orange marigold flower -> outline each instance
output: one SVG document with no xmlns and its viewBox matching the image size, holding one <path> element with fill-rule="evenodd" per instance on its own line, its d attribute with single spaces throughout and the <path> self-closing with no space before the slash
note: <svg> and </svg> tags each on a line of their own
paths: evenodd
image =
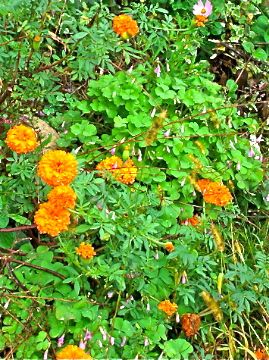
<svg viewBox="0 0 269 360">
<path fill-rule="evenodd" d="M 127 39 L 134 36 L 139 33 L 139 29 L 137 23 L 135 20 L 133 20 L 131 16 L 124 14 L 120 14 L 122 15 L 116 16 L 113 19 L 113 31 L 123 38 Z"/>
<path fill-rule="evenodd" d="M 173 242 L 168 242 L 164 244 L 164 248 L 169 252 L 171 252 L 175 250 L 175 248 L 173 244 L 171 243 Z"/>
<path fill-rule="evenodd" d="M 129 160 L 126 160 L 121 168 L 116 170 L 114 173 L 115 175 L 115 179 L 120 182 L 126 184 L 133 184 L 137 175 L 137 167 L 136 167 L 131 159 L 127 159 Z"/>
<path fill-rule="evenodd" d="M 70 184 L 73 181 L 77 174 L 77 162 L 74 156 L 71 154 L 61 150 L 50 150 L 44 154 L 39 162 L 38 167 L 38 174 L 44 182 L 51 186 L 66 185 Z"/>
<path fill-rule="evenodd" d="M 123 163 L 122 159 L 116 156 L 112 156 L 112 157 L 107 158 L 100 162 L 96 167 L 96 169 L 100 171 L 102 176 L 104 176 L 105 172 L 105 170 L 109 171 L 116 180 L 125 184 L 132 184 L 135 180 L 137 173 L 137 167 L 136 167 L 131 159 L 129 159 L 124 162 Z"/>
<path fill-rule="evenodd" d="M 185 225 L 190 225 L 195 227 L 196 226 L 200 224 L 200 220 L 197 215 L 195 215 L 191 218 L 189 218 L 183 221 L 182 224 Z"/>
<path fill-rule="evenodd" d="M 80 243 L 79 247 L 76 248 L 76 253 L 80 256 L 85 259 L 91 259 L 96 253 L 93 248 L 92 245 L 88 244 L 85 243 L 85 242 L 81 242 L 83 243 Z"/>
<path fill-rule="evenodd" d="M 42 233 L 46 233 L 52 236 L 57 236 L 61 232 L 67 229 L 70 222 L 70 214 L 67 210 L 54 204 L 49 202 L 39 204 L 39 208 L 36 212 L 34 216 L 34 221 L 37 226 L 38 231 L 42 234 Z"/>
<path fill-rule="evenodd" d="M 30 127 L 21 124 L 13 127 L 7 132 L 7 136 L 5 140 L 6 143 L 9 148 L 19 154 L 26 153 L 30 152 L 36 149 L 36 148 L 39 144 L 35 131 Z"/>
<path fill-rule="evenodd" d="M 87 359 L 92 359 L 92 357 L 83 350 L 77 346 L 73 345 L 68 345 L 56 354 L 56 359 L 59 360 L 68 360 Z"/>
<path fill-rule="evenodd" d="M 196 181 L 196 185 L 197 185 L 199 191 L 203 193 L 210 183 L 212 183 L 212 180 L 208 179 L 200 179 Z"/>
<path fill-rule="evenodd" d="M 206 16 L 200 15 L 196 15 L 195 18 L 195 25 L 198 27 L 204 27 L 206 22 L 208 21 L 208 18 Z"/>
<path fill-rule="evenodd" d="M 96 169 L 100 171 L 102 176 L 106 170 L 111 172 L 116 171 L 114 170 L 122 167 L 123 163 L 122 159 L 117 156 L 114 155 L 101 161 L 96 167 Z"/>
<path fill-rule="evenodd" d="M 187 337 L 190 337 L 196 335 L 200 327 L 201 321 L 200 316 L 196 314 L 188 313 L 183 315 L 182 314 L 181 321 L 182 329 Z"/>
<path fill-rule="evenodd" d="M 48 199 L 50 203 L 55 205 L 56 206 L 61 207 L 66 209 L 68 208 L 73 209 L 75 206 L 76 199 L 76 195 L 73 189 L 69 186 L 63 185 L 59 185 L 61 186 L 57 186 L 51 190 L 48 194 Z"/>
<path fill-rule="evenodd" d="M 216 182 L 213 182 L 208 185 L 203 194 L 204 200 L 205 202 L 213 204 L 219 206 L 225 206 L 231 202 L 232 198 L 232 196 L 228 188 L 220 183 Z"/>
<path fill-rule="evenodd" d="M 169 300 L 164 300 L 158 304 L 158 309 L 163 311 L 164 312 L 169 316 L 171 316 L 177 311 L 178 307 L 176 303 L 169 302 L 171 301 Z"/>
<path fill-rule="evenodd" d="M 232 201 L 232 196 L 228 188 L 224 185 L 218 182 L 214 182 L 208 179 L 201 179 L 196 182 L 198 189 L 202 192 L 204 199 L 205 202 L 213 204 L 219 206 L 225 206 Z"/>
<path fill-rule="evenodd" d="M 269 356 L 264 349 L 260 350 L 262 349 L 258 349 L 255 351 L 255 355 L 257 359 L 258 360 L 269 360 Z"/>
</svg>

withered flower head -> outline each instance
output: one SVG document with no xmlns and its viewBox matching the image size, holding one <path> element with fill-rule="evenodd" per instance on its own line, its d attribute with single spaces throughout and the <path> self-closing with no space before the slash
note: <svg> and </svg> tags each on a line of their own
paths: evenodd
<svg viewBox="0 0 269 360">
<path fill-rule="evenodd" d="M 195 335 L 198 331 L 200 327 L 201 320 L 199 315 L 191 313 L 187 313 L 181 316 L 181 321 L 182 329 L 187 337 L 191 337 Z"/>
</svg>

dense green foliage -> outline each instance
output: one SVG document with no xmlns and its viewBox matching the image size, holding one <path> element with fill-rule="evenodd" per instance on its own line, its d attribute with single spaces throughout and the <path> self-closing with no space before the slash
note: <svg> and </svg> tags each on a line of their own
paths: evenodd
<svg viewBox="0 0 269 360">
<path fill-rule="evenodd" d="M 87 329 L 93 334 L 85 350 L 95 359 L 232 359 L 255 358 L 254 350 L 268 348 L 269 290 L 268 233 L 269 187 L 268 168 L 268 115 L 269 18 L 267 1 L 213 1 L 213 12 L 205 27 L 195 27 L 192 11 L 194 1 L 161 0 L 157 1 L 107 1 L 3 0 L 0 5 L 0 104 L 1 108 L 0 167 L 0 257 L 1 263 L 0 286 L 0 351 L 3 358 L 30 359 L 55 358 L 58 338 L 65 334 L 65 344 L 79 345 Z M 49 189 L 36 174 L 37 163 L 48 145 L 75 154 L 79 164 L 79 173 L 72 185 L 78 195 L 69 230 L 53 238 L 45 234 L 40 235 L 34 225 L 34 215 L 39 203 L 46 201 Z M 96 170 L 96 165 L 112 153 L 126 160 L 130 156 L 139 170 L 133 185 L 122 184 L 110 176 L 103 178 Z M 41 146 L 31 153 L 20 155 L 10 150 L 4 142 L 8 129 L 19 122 L 35 128 L 41 141 Z M 196 185 L 196 180 L 202 178 L 225 184 L 233 196 L 233 201 L 224 207 L 206 203 Z M 112 29 L 112 18 L 121 13 L 130 14 L 138 22 L 139 34 L 128 40 L 121 39 Z M 180 319 L 186 313 L 201 314 L 201 328 L 195 337 L 185 337 Z M 91 243 L 98 254 L 89 260 L 82 259 L 75 251 L 81 242 Z M 158 309 L 158 304 L 167 298 L 178 305 L 178 314 L 170 317 Z M 223 318 L 217 321 L 214 312 L 201 296 L 202 291 L 208 292 L 215 300 Z M 192 227 L 187 220 L 197 214 L 200 224 Z M 176 250 L 168 252 L 165 247 L 166 242 L 172 242 Z"/>
</svg>

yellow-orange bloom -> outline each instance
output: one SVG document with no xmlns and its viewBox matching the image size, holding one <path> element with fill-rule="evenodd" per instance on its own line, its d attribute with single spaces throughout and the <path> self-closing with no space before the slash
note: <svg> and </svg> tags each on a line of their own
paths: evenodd
<svg viewBox="0 0 269 360">
<path fill-rule="evenodd" d="M 61 232 L 67 230 L 70 223 L 70 214 L 67 210 L 50 203 L 50 202 L 39 204 L 39 208 L 36 212 L 34 216 L 34 221 L 37 226 L 38 231 L 42 234 L 42 233 L 46 233 L 52 236 L 57 236 Z"/>
<path fill-rule="evenodd" d="M 122 167 L 114 172 L 115 176 L 115 179 L 120 182 L 126 184 L 133 184 L 137 175 L 137 167 L 136 167 L 131 159 L 129 159 L 124 162 Z"/>
<path fill-rule="evenodd" d="M 255 355 L 257 359 L 258 360 L 269 360 L 269 354 L 267 354 L 267 352 L 263 349 L 258 349 L 255 351 Z"/>
<path fill-rule="evenodd" d="M 208 179 L 201 179 L 196 182 L 198 189 L 202 192 L 203 196 L 205 202 L 213 204 L 219 206 L 225 206 L 232 201 L 232 196 L 228 188 L 224 185 L 218 182 L 214 182 Z"/>
<path fill-rule="evenodd" d="M 6 143 L 9 148 L 19 154 L 26 153 L 30 152 L 36 149 L 36 148 L 39 144 L 35 131 L 30 127 L 21 124 L 13 127 L 7 132 L 7 136 L 5 140 Z"/>
<path fill-rule="evenodd" d="M 88 244 L 85 243 L 85 242 L 81 242 L 83 243 L 80 243 L 79 247 L 76 248 L 76 253 L 80 256 L 85 259 L 91 259 L 96 253 L 93 248 L 92 245 Z"/>
<path fill-rule="evenodd" d="M 198 331 L 200 327 L 201 320 L 199 315 L 191 313 L 187 313 L 181 316 L 181 323 L 182 329 L 187 337 L 190 337 L 195 335 Z"/>
<path fill-rule="evenodd" d="M 173 242 L 168 242 L 164 244 L 164 248 L 169 252 L 171 252 L 175 250 L 175 248 L 173 244 L 171 243 Z"/>
<path fill-rule="evenodd" d="M 208 179 L 201 179 L 197 180 L 195 184 L 196 184 L 199 191 L 203 193 L 209 184 L 212 183 L 212 180 Z"/>
<path fill-rule="evenodd" d="M 117 169 L 122 167 L 123 163 L 122 159 L 117 156 L 114 155 L 101 161 L 96 167 L 96 169 L 100 171 L 101 175 L 105 175 L 104 174 L 106 170 L 112 172 L 116 170 Z"/>
<path fill-rule="evenodd" d="M 123 163 L 122 159 L 116 156 L 112 156 L 112 157 L 107 158 L 100 162 L 96 167 L 97 170 L 99 170 L 102 176 L 105 174 L 105 171 L 109 171 L 115 179 L 116 180 L 125 184 L 131 184 L 134 182 L 137 175 L 137 167 L 136 167 L 131 159 L 129 159 L 124 162 Z"/>
<path fill-rule="evenodd" d="M 183 221 L 182 224 L 185 225 L 190 225 L 195 227 L 196 226 L 200 224 L 200 220 L 198 216 L 196 215 L 195 215 L 191 218 L 189 218 Z"/>
<path fill-rule="evenodd" d="M 206 22 L 208 21 L 208 18 L 206 16 L 200 15 L 196 15 L 195 18 L 195 25 L 198 27 L 204 27 Z"/>
<path fill-rule="evenodd" d="M 178 307 L 176 303 L 173 303 L 168 300 L 164 300 L 158 304 L 158 309 L 163 311 L 164 312 L 169 316 L 171 316 L 177 311 Z"/>
<path fill-rule="evenodd" d="M 48 199 L 50 203 L 55 205 L 56 206 L 61 207 L 66 209 L 68 208 L 73 209 L 75 206 L 76 199 L 76 195 L 73 189 L 69 186 L 63 185 L 59 185 L 61 186 L 57 186 L 51 190 L 48 194 Z"/>
<path fill-rule="evenodd" d="M 128 15 L 124 14 L 120 14 L 122 15 L 115 16 L 113 19 L 113 31 L 123 38 L 127 39 L 136 35 L 139 31 L 139 29 L 136 21 L 132 19 L 132 17 Z"/>
<path fill-rule="evenodd" d="M 92 359 L 92 357 L 77 346 L 73 345 L 68 345 L 65 347 L 60 351 L 56 354 L 56 359 L 59 360 L 68 360 L 87 359 Z"/>
<path fill-rule="evenodd" d="M 77 162 L 74 156 L 71 154 L 61 150 L 50 150 L 44 154 L 39 162 L 38 167 L 38 174 L 44 182 L 51 186 L 66 185 L 70 184 L 73 181 L 77 174 Z"/>
<path fill-rule="evenodd" d="M 204 200 L 205 202 L 213 204 L 219 206 L 225 206 L 231 202 L 232 198 L 232 196 L 228 188 L 220 183 L 215 182 L 211 182 L 205 190 L 203 194 Z"/>
</svg>

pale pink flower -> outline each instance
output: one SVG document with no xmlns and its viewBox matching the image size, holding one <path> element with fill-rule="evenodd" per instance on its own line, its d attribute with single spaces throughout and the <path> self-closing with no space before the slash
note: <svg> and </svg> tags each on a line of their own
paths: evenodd
<svg viewBox="0 0 269 360">
<path fill-rule="evenodd" d="M 253 149 L 254 148 L 250 148 L 249 152 L 248 153 L 248 157 L 254 157 L 255 155 L 255 153 Z"/>
<path fill-rule="evenodd" d="M 47 360 L 48 358 L 48 349 L 44 352 L 43 359 L 43 360 Z"/>
<path fill-rule="evenodd" d="M 92 339 L 92 334 L 87 328 L 86 330 L 84 338 L 84 341 L 87 341 Z"/>
<path fill-rule="evenodd" d="M 188 280 L 187 278 L 187 274 L 184 270 L 181 277 L 181 282 L 182 284 L 186 284 Z M 188 225 L 188 220 L 187 220 L 183 223 L 186 225 Z"/>
<path fill-rule="evenodd" d="M 64 342 L 65 334 L 62 335 L 62 336 L 58 338 L 57 345 L 59 347 L 63 346 Z"/>
<path fill-rule="evenodd" d="M 263 161 L 262 160 L 261 152 L 260 148 L 260 145 L 259 145 L 263 140 L 261 134 L 259 137 L 255 137 L 257 136 L 252 134 L 250 136 L 250 141 L 249 139 L 250 145 L 250 149 L 248 153 L 248 157 L 253 157 L 257 160 Z"/>
<path fill-rule="evenodd" d="M 116 149 L 115 147 L 111 148 L 110 151 L 111 155 L 115 155 Z"/>
<path fill-rule="evenodd" d="M 107 337 L 107 335 L 106 330 L 102 327 L 99 328 L 99 329 L 102 335 L 103 341 L 106 341 Z"/>
<path fill-rule="evenodd" d="M 82 348 L 80 349 L 85 350 L 87 342 L 86 342 L 82 340 L 81 340 L 79 344 L 79 348 Z"/>
<path fill-rule="evenodd" d="M 110 344 L 113 346 L 115 342 L 115 338 L 111 336 L 110 335 L 109 341 L 110 339 Z"/>
<path fill-rule="evenodd" d="M 154 72 L 157 76 L 158 77 L 160 77 L 161 71 L 160 65 L 158 64 L 156 68 L 155 67 Z"/>
<path fill-rule="evenodd" d="M 194 5 L 193 10 L 193 14 L 196 15 L 207 17 L 211 15 L 213 7 L 212 6 L 211 2 L 208 0 L 206 0 L 206 2 L 207 3 L 203 4 L 202 0 L 198 0 L 197 4 Z"/>
<path fill-rule="evenodd" d="M 106 296 L 108 297 L 106 298 L 110 298 L 109 299 L 113 297 L 114 293 L 113 291 L 109 291 Z"/>
<path fill-rule="evenodd" d="M 169 130 L 165 131 L 163 135 L 165 136 L 163 137 L 169 137 L 171 129 L 167 129 Z"/>
</svg>

